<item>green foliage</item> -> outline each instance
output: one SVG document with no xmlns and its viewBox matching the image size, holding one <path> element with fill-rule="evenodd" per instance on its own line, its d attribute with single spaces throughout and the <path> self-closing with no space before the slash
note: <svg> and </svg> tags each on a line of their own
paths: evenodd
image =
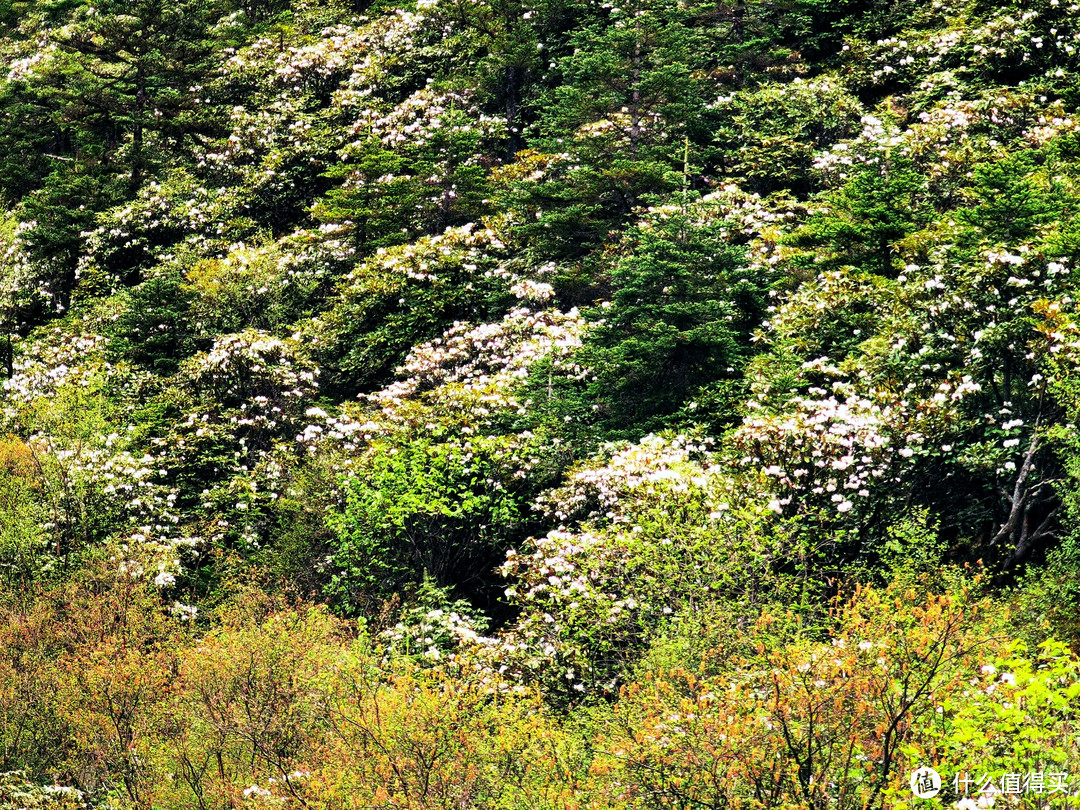
<svg viewBox="0 0 1080 810">
<path fill-rule="evenodd" d="M 190 324 L 190 312 L 193 296 L 177 273 L 152 277 L 123 294 L 124 307 L 115 323 L 115 330 L 110 349 L 115 355 L 164 375 L 171 375 L 177 371 L 181 362 L 195 352 L 196 346 Z"/>
<path fill-rule="evenodd" d="M 1066 411 L 1066 421 L 1050 437 L 1057 455 L 1062 460 L 1061 478 L 1055 482 L 1061 502 L 1064 529 L 1062 542 L 1047 553 L 1044 565 L 1033 566 L 1024 578 L 1018 596 L 1020 609 L 1033 619 L 1032 624 L 1039 631 L 1025 636 L 1029 644 L 1038 644 L 1040 633 L 1049 633 L 1073 647 L 1080 645 L 1080 540 L 1076 517 L 1080 512 L 1080 448 L 1075 426 L 1080 410 L 1080 389 L 1075 372 L 1076 357 L 1070 352 L 1051 361 L 1049 367 L 1055 398 Z M 1045 312 L 1049 322 L 1042 328 L 1072 335 L 1076 332 L 1075 322 L 1061 316 L 1060 309 L 1051 307 Z"/>
<path fill-rule="evenodd" d="M 289 584 L 299 594 L 313 598 L 323 590 L 329 577 L 327 558 L 332 552 L 332 543 L 336 536 L 327 518 L 327 513 L 333 510 L 339 497 L 335 468 L 339 458 L 323 456 L 307 460 L 291 471 L 289 486 L 284 495 L 275 499 L 267 518 L 273 523 L 268 532 L 271 543 L 259 553 L 253 554 L 254 559 L 265 567 L 272 579 Z"/>
<path fill-rule="evenodd" d="M 539 264 L 549 261 L 583 263 L 588 271 L 594 260 L 590 254 L 603 246 L 604 242 L 624 221 L 641 195 L 675 187 L 665 179 L 667 167 L 656 163 L 631 162 L 617 158 L 609 171 L 596 166 L 592 160 L 576 161 L 571 154 L 524 150 L 515 164 L 501 169 L 496 175 L 499 191 L 497 198 L 499 209 L 507 211 L 513 219 L 513 234 L 531 260 Z M 574 300 L 580 300 L 581 291 L 571 288 L 567 292 L 576 293 Z"/>
<path fill-rule="evenodd" d="M 49 536 L 42 526 L 44 516 L 40 499 L 42 492 L 42 471 L 31 447 L 11 436 L 0 442 L 0 581 L 6 589 L 15 591 L 24 587 L 51 567 Z"/>
<path fill-rule="evenodd" d="M 94 170 L 75 172 L 61 166 L 47 176 L 40 188 L 22 198 L 18 209 L 21 220 L 33 224 L 21 237 L 25 261 L 29 263 L 32 276 L 22 282 L 24 286 L 33 290 L 36 304 L 27 314 L 38 316 L 32 321 L 39 321 L 43 310 L 49 314 L 63 312 L 70 304 L 77 277 L 76 269 L 83 233 L 93 226 L 94 212 L 115 203 L 120 197 L 118 186 L 113 179 Z"/>
<path fill-rule="evenodd" d="M 929 726 L 929 740 L 904 752 L 915 761 L 929 749 L 948 761 L 957 774 L 992 773 L 999 785 L 1005 773 L 1068 773 L 1075 761 L 1075 749 L 1072 744 L 1072 729 L 1076 721 L 1075 700 L 1080 694 L 1080 674 L 1068 646 L 1051 639 L 1040 644 L 1037 650 L 1029 651 L 1019 642 L 1004 644 L 992 661 L 982 665 L 965 694 L 952 696 L 942 701 L 940 722 Z M 1047 776 L 1047 791 L 1052 778 Z"/>
<path fill-rule="evenodd" d="M 1056 206 L 1049 198 L 1050 189 L 1042 188 L 1034 175 L 1035 163 L 1031 152 L 1018 152 L 991 161 L 977 169 L 973 191 L 977 202 L 970 210 L 960 212 L 960 219 L 978 230 L 981 236 L 993 243 L 1008 244 L 1031 239 L 1037 232 L 1038 226 L 1052 220 Z M 1065 200 L 1057 200 L 1058 205 Z"/>
<path fill-rule="evenodd" d="M 422 100 L 437 107 L 428 115 L 437 115 L 423 131 L 423 136 L 395 148 L 388 148 L 380 138 L 370 137 L 350 145 L 346 153 L 347 159 L 332 168 L 328 177 L 344 179 L 343 186 L 332 191 L 315 208 L 316 217 L 325 222 L 347 222 L 358 245 L 368 251 L 407 242 L 419 236 L 442 233 L 445 229 L 477 221 L 488 209 L 490 189 L 485 162 L 481 157 L 490 138 L 482 119 L 477 126 L 475 108 L 461 110 L 458 99 L 428 98 L 421 96 Z"/>
<path fill-rule="evenodd" d="M 903 519 L 886 529 L 886 540 L 879 552 L 880 563 L 889 580 L 906 584 L 929 579 L 940 584 L 947 584 L 944 575 L 946 545 L 939 536 L 938 527 L 932 524 L 927 509 L 920 509 L 912 515 Z"/>
<path fill-rule="evenodd" d="M 632 159 L 643 157 L 665 143 L 677 143 L 686 126 L 693 126 L 703 106 L 703 94 L 697 91 L 698 78 L 692 71 L 707 49 L 707 32 L 691 25 L 696 9 L 661 0 L 634 0 L 576 28 L 568 44 L 574 53 L 562 58 L 557 66 L 563 80 L 553 93 L 543 114 L 549 131 L 561 134 L 577 133 L 585 140 L 607 134 L 605 149 L 627 148 Z M 595 134 L 587 132 L 589 127 L 597 128 Z"/>
<path fill-rule="evenodd" d="M 699 213 L 686 204 L 653 209 L 642 224 L 628 232 L 610 272 L 611 306 L 600 311 L 601 322 L 591 331 L 583 355 L 584 364 L 592 369 L 593 379 L 586 396 L 599 407 L 600 419 L 612 428 L 642 433 L 660 428 L 660 418 L 670 414 L 699 391 L 719 381 L 737 379 L 746 360 L 748 337 L 763 315 L 766 283 L 745 267 L 743 250 L 729 243 L 728 223 Z M 709 416 L 721 423 L 726 415 L 713 413 Z"/>
<path fill-rule="evenodd" d="M 209 30 L 221 10 L 211 3 L 138 0 L 134 3 L 106 1 L 91 8 L 79 9 L 60 42 L 62 57 L 58 65 L 70 86 L 62 101 L 61 116 L 98 130 L 113 127 L 131 138 L 125 145 L 124 161 L 131 189 L 138 189 L 155 162 L 154 153 L 181 139 L 187 131 L 200 127 L 199 103 L 188 88 L 206 76 L 206 62 L 212 47 Z"/>
<path fill-rule="evenodd" d="M 801 246 L 822 245 L 828 259 L 818 262 L 827 267 L 850 265 L 888 277 L 896 276 L 896 243 L 928 222 L 930 217 L 925 204 L 926 181 L 909 158 L 894 150 L 880 155 L 855 169 L 851 178 L 839 188 L 824 195 L 825 210 L 810 217 L 803 228 L 793 234 L 792 243 Z"/>
<path fill-rule="evenodd" d="M 1037 643 L 1041 637 L 1049 633 L 1074 647 L 1080 640 L 1080 583 L 1076 574 L 1080 567 L 1080 549 L 1075 535 L 1071 535 L 1049 553 L 1044 565 L 1036 567 L 1024 578 L 1018 596 L 1019 610 L 1029 618 L 1028 630 L 1023 636 L 1031 643 Z"/>
<path fill-rule="evenodd" d="M 1077 669 L 1080 551 L 1080 334 L 1075 290 L 1080 279 L 1080 35 L 1075 6 L 1056 0 L 999 2 L 457 0 L 288 2 L 284 0 L 0 0 L 0 651 L 0 806 L 210 809 L 272 805 L 430 810 L 684 810 L 691 807 L 906 810 L 910 768 L 934 761 L 945 771 L 1075 771 Z M 1053 797 L 1007 797 L 1020 810 Z M 972 807 L 947 786 L 945 804 Z"/>
<path fill-rule="evenodd" d="M 465 443 L 431 437 L 414 439 L 404 444 L 375 443 L 357 475 L 346 482 L 345 510 L 334 520 L 338 537 L 332 542 L 333 575 L 325 593 L 346 613 L 359 613 L 375 599 L 384 598 L 429 575 L 440 586 L 468 587 L 489 574 L 505 549 L 517 536 L 526 513 L 515 482 L 505 464 L 503 441 L 477 438 Z"/>
<path fill-rule="evenodd" d="M 100 376 L 92 375 L 81 385 L 60 385 L 47 401 L 38 401 L 21 414 L 24 426 L 49 437 L 47 443 L 13 441 L 8 447 L 11 456 L 8 462 L 12 477 L 9 481 L 10 512 L 7 519 L 10 532 L 12 562 L 19 570 L 18 577 L 26 580 L 45 573 L 71 573 L 79 568 L 83 554 L 91 553 L 117 529 L 121 508 L 106 490 L 106 482 L 94 472 L 94 459 L 99 458 L 106 440 L 105 427 L 116 418 L 115 407 L 104 394 L 104 382 Z"/>
<path fill-rule="evenodd" d="M 749 188 L 766 194 L 786 187 L 804 193 L 812 187 L 812 170 L 815 153 L 853 135 L 862 109 L 857 99 L 850 95 L 835 77 L 823 77 L 807 82 L 771 83 L 721 99 L 720 112 L 722 119 L 716 138 L 726 173 L 745 180 Z"/>
<path fill-rule="evenodd" d="M 771 273 L 759 267 L 749 268 L 731 214 L 723 202 L 686 193 L 676 201 L 642 210 L 640 222 L 625 230 L 621 243 L 610 251 L 601 282 L 609 300 L 587 312 L 592 323 L 574 360 L 578 373 L 570 375 L 544 360 L 532 367 L 529 393 L 534 406 L 530 422 L 572 443 L 584 455 L 603 440 L 631 438 L 675 424 L 706 424 L 711 430 L 722 430 L 734 421 L 742 388 L 742 371 L 753 353 L 749 338 L 764 316 Z"/>
</svg>

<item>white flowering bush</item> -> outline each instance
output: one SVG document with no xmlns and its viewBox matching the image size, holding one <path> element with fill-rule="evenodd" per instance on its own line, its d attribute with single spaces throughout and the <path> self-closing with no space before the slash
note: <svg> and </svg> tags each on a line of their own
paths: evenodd
<svg viewBox="0 0 1080 810">
<path fill-rule="evenodd" d="M 537 679 L 552 695 L 571 700 L 613 692 L 627 666 L 641 656 L 664 623 L 697 605 L 719 598 L 744 606 L 766 596 L 776 581 L 777 564 L 787 553 L 784 541 L 768 527 L 769 512 L 759 478 L 732 478 L 709 447 L 711 442 L 680 436 L 666 438 L 651 436 L 614 454 L 607 464 L 588 465 L 570 475 L 567 485 L 545 494 L 538 505 L 562 525 L 509 554 L 500 571 L 508 578 L 507 597 L 523 611 L 521 618 L 501 636 L 495 660 L 518 678 Z"/>
<path fill-rule="evenodd" d="M 909 91 L 916 98 L 934 98 L 995 84 L 1029 83 L 1055 89 L 1062 87 L 1062 80 L 1076 68 L 1080 34 L 1076 26 L 1076 5 L 1065 0 L 1044 0 L 1018 8 L 989 5 L 970 6 L 945 0 L 917 7 L 904 33 L 858 43 L 849 49 L 852 67 L 861 83 Z"/>
<path fill-rule="evenodd" d="M 460 648 L 467 648 L 474 655 L 476 646 L 490 646 L 495 640 L 486 636 L 487 620 L 483 615 L 477 613 L 467 600 L 452 600 L 447 589 L 437 587 L 431 579 L 424 579 L 417 588 L 415 605 L 404 611 L 399 621 L 382 632 L 379 638 L 386 646 L 386 656 L 411 658 L 422 663 L 434 664 L 454 657 Z"/>
<path fill-rule="evenodd" d="M 40 785 L 28 780 L 28 775 L 23 771 L 7 771 L 0 774 L 0 810 L 82 810 L 88 806 L 84 794 L 75 788 L 57 785 Z"/>
<path fill-rule="evenodd" d="M 94 384 L 95 379 L 113 376 L 113 369 L 103 356 L 107 340 L 103 335 L 87 330 L 72 334 L 59 327 L 42 331 L 37 339 L 29 342 L 13 361 L 13 374 L 3 382 L 3 386 L 8 402 L 6 413 L 7 419 L 17 419 L 17 408 L 53 396 L 61 387 L 70 385 L 86 388 Z"/>
<path fill-rule="evenodd" d="M 404 358 L 411 347 L 438 336 L 454 320 L 471 320 L 492 310 L 503 295 L 503 281 L 493 273 L 501 244 L 493 232 L 467 224 L 409 244 L 380 250 L 362 262 L 340 280 L 333 306 L 303 327 L 334 391 L 352 398 L 364 387 L 381 382 Z"/>
<path fill-rule="evenodd" d="M 441 586 L 457 581 L 483 581 L 529 522 L 529 494 L 551 474 L 552 454 L 529 429 L 514 431 L 524 407 L 520 393 L 531 363 L 571 352 L 577 344 L 577 318 L 554 312 L 534 313 L 519 308 L 499 323 L 470 328 L 454 327 L 444 337 L 415 349 L 401 369 L 402 379 L 366 399 L 375 409 L 366 424 L 311 414 L 327 421 L 298 437 L 311 447 L 352 446 L 365 448 L 349 465 L 344 510 L 335 521 L 339 537 L 329 562 L 332 577 L 327 591 L 345 610 L 355 610 L 367 601 L 428 574 Z"/>
<path fill-rule="evenodd" d="M 319 306 L 328 296 L 339 277 L 352 266 L 354 252 L 329 225 L 316 230 L 298 230 L 272 243 L 233 244 L 223 258 L 198 261 L 185 272 L 185 282 L 193 297 L 189 314 L 194 332 L 204 341 L 217 335 L 253 327 L 276 334 L 289 334 L 292 324 Z"/>
<path fill-rule="evenodd" d="M 298 351 L 295 343 L 277 338 L 256 329 L 223 336 L 217 340 L 211 350 L 194 358 L 187 364 L 186 375 L 195 391 L 219 404 L 243 409 L 253 406 L 267 406 L 259 409 L 286 415 L 281 407 L 312 393 L 317 387 L 318 370 Z"/>
<path fill-rule="evenodd" d="M 992 524 L 981 540 L 1010 567 L 1037 541 L 1055 535 L 1057 507 L 1048 482 L 1061 473 L 1043 426 L 1055 410 L 1046 397 L 1047 362 L 1052 353 L 1030 316 L 1052 299 L 1070 305 L 1071 263 L 1054 219 L 1060 197 L 1073 198 L 1076 181 L 1069 174 L 1047 175 L 1054 153 L 1072 138 L 1064 121 L 1042 142 L 1028 139 L 1035 107 L 1013 97 L 983 102 L 949 102 L 922 113 L 907 129 L 877 118 L 864 118 L 864 133 L 823 153 L 817 166 L 834 189 L 823 198 L 833 211 L 817 215 L 785 241 L 794 248 L 779 263 L 793 273 L 814 275 L 775 305 L 757 338 L 771 347 L 757 362 L 750 410 L 734 439 L 745 464 L 761 468 L 776 484 L 777 512 L 825 515 L 837 526 L 860 527 L 862 547 L 873 546 L 866 523 L 896 500 L 938 503 L 946 525 Z M 906 173 L 916 206 L 894 206 L 878 195 L 889 177 Z M 965 493 L 1009 492 L 1007 503 L 982 513 L 976 499 L 943 495 L 942 483 Z M 982 164 L 975 156 L 999 152 L 1007 139 L 1039 147 Z M 941 210 L 933 222 L 925 206 L 932 197 Z M 875 192 L 866 194 L 865 177 L 882 179 Z M 874 249 L 872 233 L 883 239 Z"/>
</svg>

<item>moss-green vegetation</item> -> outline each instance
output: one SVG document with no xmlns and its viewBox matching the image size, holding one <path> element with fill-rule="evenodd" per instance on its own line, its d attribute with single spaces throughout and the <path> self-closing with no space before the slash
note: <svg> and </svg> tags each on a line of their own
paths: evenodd
<svg viewBox="0 0 1080 810">
<path fill-rule="evenodd" d="M 903 2 L 596 0 L 172 0 L 0 0 L 0 794 L 0 808 L 232 808 L 248 806 L 517 810 L 860 809 L 913 807 L 909 772 L 933 763 L 946 778 L 940 801 L 970 810 L 952 775 L 1046 774 L 1046 787 L 995 800 L 1026 808 L 1080 800 L 1076 699 L 1080 691 L 1080 316 L 1080 9 L 1064 0 Z M 1049 787 L 1070 772 L 1069 797 Z"/>
</svg>

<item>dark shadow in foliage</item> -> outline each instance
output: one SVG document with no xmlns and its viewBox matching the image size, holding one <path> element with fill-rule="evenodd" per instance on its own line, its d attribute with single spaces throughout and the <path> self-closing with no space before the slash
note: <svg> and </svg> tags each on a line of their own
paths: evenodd
<svg viewBox="0 0 1080 810">
<path fill-rule="evenodd" d="M 115 323 L 115 329 L 109 348 L 114 357 L 121 358 L 165 376 L 175 374 L 181 361 L 192 355 L 198 349 L 189 320 L 193 296 L 178 270 L 148 280 L 126 292 L 126 306 Z"/>
<path fill-rule="evenodd" d="M 606 277 L 611 289 L 610 304 L 591 313 L 598 322 L 587 337 L 578 362 L 590 372 L 581 386 L 559 382 L 564 387 L 577 388 L 576 397 L 570 390 L 556 399 L 573 422 L 580 418 L 597 426 L 597 439 L 634 438 L 669 426 L 670 417 L 682 408 L 689 418 L 719 430 L 736 416 L 730 386 L 739 386 L 745 362 L 752 353 L 750 334 L 760 322 L 766 307 L 767 281 L 745 268 L 744 248 L 732 243 L 727 222 L 687 205 L 670 205 L 653 210 L 638 226 L 630 229 Z M 544 380 L 534 376 L 534 398 L 543 397 Z M 730 410 L 714 413 L 716 407 Z"/>
<path fill-rule="evenodd" d="M 934 213 L 924 200 L 927 182 L 910 159 L 894 150 L 854 169 L 852 177 L 842 186 L 823 195 L 826 209 L 810 218 L 790 239 L 791 244 L 807 247 L 827 247 L 827 258 L 816 260 L 819 269 L 834 269 L 841 266 L 851 266 L 887 277 L 895 277 L 896 242 L 926 225 Z"/>
</svg>

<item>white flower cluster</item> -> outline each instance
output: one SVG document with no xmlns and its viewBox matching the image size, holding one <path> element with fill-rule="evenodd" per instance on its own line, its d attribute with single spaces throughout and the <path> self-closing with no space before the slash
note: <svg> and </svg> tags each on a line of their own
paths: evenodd
<svg viewBox="0 0 1080 810">
<path fill-rule="evenodd" d="M 352 134 L 376 138 L 389 147 L 404 142 L 413 147 L 421 146 L 433 137 L 434 133 L 443 128 L 447 115 L 454 111 L 462 113 L 456 126 L 460 132 L 474 132 L 483 137 L 499 137 L 505 133 L 505 121 L 500 118 L 486 115 L 479 110 L 468 92 L 436 92 L 428 87 L 415 92 L 384 115 L 380 115 L 371 108 L 362 109 L 351 129 Z M 353 146 L 362 146 L 362 140 Z"/>
<path fill-rule="evenodd" d="M 571 474 L 564 485 L 543 495 L 535 506 L 541 513 L 565 526 L 572 522 L 583 520 L 608 519 L 619 523 L 628 520 L 620 510 L 635 497 L 666 489 L 672 481 L 685 480 L 691 471 L 697 471 L 689 477 L 700 487 L 705 480 L 696 476 L 719 471 L 709 464 L 701 468 L 701 459 L 707 458 L 713 442 L 707 438 L 697 441 L 681 435 L 672 439 L 651 435 L 628 447 L 614 452 L 608 462 L 600 466 L 587 466 Z"/>
<path fill-rule="evenodd" d="M 1080 34 L 1076 24 L 1078 5 L 1057 0 L 1039 0 L 1026 6 L 1024 12 L 1017 14 L 1008 8 L 975 7 L 953 2 L 935 4 L 935 8 L 922 7 L 918 15 L 938 18 L 932 24 L 911 27 L 906 38 L 892 37 L 879 40 L 858 57 L 874 83 L 902 82 L 921 83 L 922 90 L 936 90 L 954 84 L 953 71 L 974 74 L 998 70 L 1005 65 L 1015 67 L 1031 65 L 1033 72 L 1049 61 L 1054 65 L 1045 70 L 1046 76 L 1061 77 L 1065 66 L 1075 66 Z M 947 10 L 948 26 L 943 30 L 941 13 Z M 976 16 L 983 10 L 986 16 Z"/>
<path fill-rule="evenodd" d="M 32 80 L 39 69 L 46 68 L 56 55 L 58 48 L 56 44 L 50 42 L 44 37 L 33 43 L 34 50 L 27 56 L 14 59 L 9 62 L 8 72 L 5 80 L 9 83 Z"/>
<path fill-rule="evenodd" d="M 779 496 L 772 507 L 779 512 L 801 495 L 801 503 L 829 503 L 839 514 L 851 511 L 857 500 L 868 496 L 877 481 L 887 477 L 891 480 L 896 456 L 906 459 L 915 455 L 911 446 L 900 447 L 895 456 L 892 452 L 897 403 L 884 397 L 868 398 L 852 395 L 842 399 L 835 396 L 789 399 L 782 414 L 750 414 L 734 436 L 734 446 L 744 453 L 743 463 L 762 470 L 774 483 Z M 909 437 L 916 446 L 920 437 L 914 434 Z"/>
<path fill-rule="evenodd" d="M 5 399 L 4 412 L 8 419 L 16 418 L 19 405 L 29 405 L 40 399 L 52 397 L 60 388 L 67 386 L 90 387 L 97 378 L 104 379 L 114 373 L 114 368 L 104 360 L 105 337 L 87 329 L 93 323 L 84 323 L 84 330 L 73 333 L 59 327 L 39 330 L 14 359 L 12 376 L 2 384 Z"/>
<path fill-rule="evenodd" d="M 304 358 L 295 342 L 282 340 L 259 330 L 248 329 L 243 332 L 218 337 L 210 351 L 189 360 L 185 367 L 185 376 L 201 391 L 212 394 L 216 402 L 233 402 L 243 405 L 252 404 L 280 414 L 285 402 L 313 396 L 317 388 L 318 368 Z"/>
<path fill-rule="evenodd" d="M 580 692 L 611 690 L 611 659 L 632 647 L 643 630 L 714 590 L 737 555 L 744 565 L 726 584 L 734 595 L 750 585 L 766 555 L 758 556 L 754 526 L 768 512 L 757 483 L 733 477 L 706 439 L 650 436 L 572 474 L 566 484 L 542 498 L 541 508 L 564 525 L 528 542 L 524 552 L 510 551 L 500 572 L 510 580 L 505 596 L 525 609 L 519 621 L 500 636 L 498 645 L 492 648 L 492 665 L 518 679 L 541 679 L 548 687 Z M 678 513 L 678 521 L 666 521 L 663 516 Z"/>
<path fill-rule="evenodd" d="M 491 403 L 501 390 L 504 396 L 512 396 L 511 391 L 527 374 L 529 367 L 539 359 L 547 356 L 570 357 L 581 344 L 580 336 L 583 325 L 575 309 L 566 314 L 552 310 L 536 312 L 524 307 L 512 310 L 500 322 L 475 326 L 457 323 L 442 337 L 414 349 L 400 369 L 406 376 L 390 387 L 373 395 L 370 399 L 386 408 L 405 398 L 427 390 L 449 385 L 459 386 L 468 391 L 481 392 Z M 500 405 L 520 409 L 516 399 L 503 398 Z"/>
<path fill-rule="evenodd" d="M 885 122 L 873 115 L 862 116 L 863 129 L 856 138 L 840 142 L 815 158 L 813 167 L 821 172 L 828 181 L 833 179 L 841 181 L 848 177 L 852 166 L 879 164 L 890 150 L 904 143 L 902 131 L 894 124 Z"/>
<path fill-rule="evenodd" d="M 418 654 L 427 661 L 438 662 L 447 657 L 455 657 L 458 649 L 491 646 L 496 640 L 484 635 L 482 629 L 471 616 L 463 615 L 452 608 L 434 608 L 427 611 L 412 622 L 400 622 L 382 633 L 381 637 L 387 644 L 388 648 L 398 654 Z"/>
</svg>

